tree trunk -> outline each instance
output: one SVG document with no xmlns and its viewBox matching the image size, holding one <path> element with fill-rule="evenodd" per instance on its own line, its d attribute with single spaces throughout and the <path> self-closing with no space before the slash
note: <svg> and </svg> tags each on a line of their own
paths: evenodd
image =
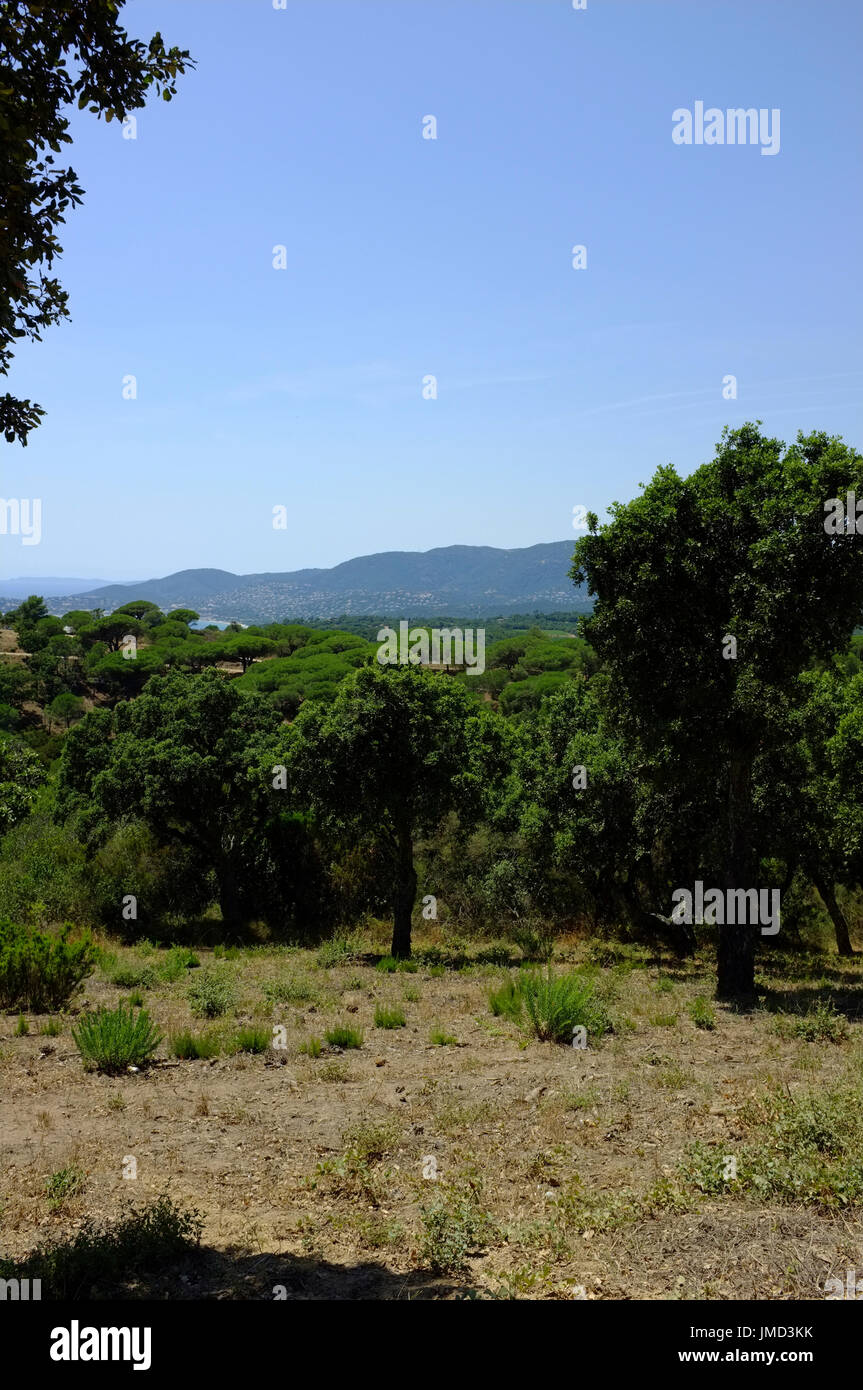
<svg viewBox="0 0 863 1390">
<path fill-rule="evenodd" d="M 725 879 L 726 905 L 729 901 L 728 890 L 755 886 L 748 882 L 752 859 L 748 846 L 751 788 L 751 758 L 739 749 L 733 749 L 729 774 L 727 864 Z M 719 927 L 717 974 L 717 998 L 737 1002 L 751 1002 L 755 997 L 754 974 L 754 948 L 757 923 L 731 923 L 726 922 Z"/>
<path fill-rule="evenodd" d="M 813 875 L 813 881 L 828 911 L 834 926 L 838 953 L 842 956 L 851 956 L 856 954 L 851 943 L 848 924 L 843 912 L 836 899 L 834 887 L 831 881 L 819 875 Z"/>
<path fill-rule="evenodd" d="M 394 892 L 394 920 L 391 953 L 395 959 L 407 959 L 411 953 L 411 921 L 417 886 L 417 876 L 413 861 L 413 845 L 409 826 L 399 827 Z"/>
</svg>

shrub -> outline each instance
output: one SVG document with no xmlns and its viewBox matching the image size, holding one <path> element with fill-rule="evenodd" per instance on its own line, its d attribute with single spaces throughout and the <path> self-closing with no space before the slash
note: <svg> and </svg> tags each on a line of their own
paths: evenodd
<svg viewBox="0 0 863 1390">
<path fill-rule="evenodd" d="M 498 1017 L 505 1017 L 514 1022 L 520 1022 L 523 1010 L 523 1000 L 517 984 L 512 978 L 507 978 L 498 989 L 492 989 L 489 994 L 489 1007 L 492 1014 Z"/>
<path fill-rule="evenodd" d="M 170 1043 L 171 1054 L 175 1057 L 182 1060 L 207 1060 L 218 1055 L 220 1050 L 219 1041 L 211 1034 L 194 1035 L 190 1030 L 184 1030 L 172 1036 Z"/>
<path fill-rule="evenodd" d="M 841 1042 L 848 1036 L 848 1024 L 846 1018 L 838 1012 L 832 1002 L 820 1000 L 808 1008 L 805 1013 L 796 1016 L 780 1015 L 776 1022 L 776 1031 L 783 1037 L 795 1037 L 808 1042 L 824 1041 Z"/>
<path fill-rule="evenodd" d="M 577 973 L 553 976 L 550 966 L 546 972 L 521 971 L 518 980 L 518 990 L 522 998 L 531 1031 L 541 1041 L 572 1042 L 574 1028 L 583 1026 L 589 1035 L 599 1036 L 610 1030 L 611 1025 L 603 1002 L 599 997 L 594 984 Z"/>
<path fill-rule="evenodd" d="M 690 1002 L 688 1009 L 695 1026 L 704 1030 L 713 1030 L 717 1024 L 713 1011 L 708 1002 L 702 995 Z"/>
<path fill-rule="evenodd" d="M 314 1058 L 320 1057 L 323 1045 L 318 1037 L 313 1036 L 299 1046 L 299 1052 L 304 1055 Z"/>
<path fill-rule="evenodd" d="M 87 1068 L 109 1073 L 122 1071 L 130 1065 L 143 1065 L 150 1060 L 161 1040 L 161 1036 L 155 1028 L 146 1011 L 141 1009 L 137 1014 L 121 1002 L 115 1010 L 100 1009 L 95 1013 L 84 1015 L 77 1026 L 72 1028 L 72 1035 Z"/>
<path fill-rule="evenodd" d="M 375 1026 L 384 1029 L 393 1029 L 406 1027 L 406 1020 L 404 1012 L 398 1008 L 388 1008 L 377 1004 L 375 1009 L 374 1018 Z"/>
<path fill-rule="evenodd" d="M 420 1254 L 423 1262 L 433 1273 L 452 1273 L 463 1269 L 470 1254 L 481 1249 L 488 1237 L 493 1226 L 488 1215 L 479 1209 L 473 1197 L 449 1199 L 439 1198 L 421 1213 L 425 1233 Z"/>
<path fill-rule="evenodd" d="M 331 940 L 322 944 L 317 954 L 317 962 L 320 968 L 325 968 L 347 964 L 353 961 L 362 950 L 362 943 L 361 934 L 356 931 L 348 935 L 339 934 Z"/>
<path fill-rule="evenodd" d="M 134 965 L 126 964 L 108 971 L 107 977 L 110 983 L 117 988 L 130 990 L 135 988 L 152 989 L 157 983 L 157 974 L 153 966 Z"/>
<path fill-rule="evenodd" d="M 80 1193 L 85 1183 L 85 1175 L 79 1166 L 72 1164 L 52 1174 L 46 1182 L 45 1187 L 45 1192 L 52 1210 L 58 1209 L 71 1197 Z"/>
<path fill-rule="evenodd" d="M 151 1275 L 176 1262 L 200 1242 L 202 1223 L 198 1212 L 180 1208 L 164 1195 L 142 1210 L 128 1214 L 110 1226 L 100 1226 L 90 1220 L 71 1238 L 48 1241 L 22 1260 L 0 1259 L 0 1278 L 41 1279 L 45 1297 L 52 1300 L 87 1299 L 100 1287 L 109 1292 L 111 1284 L 133 1281 L 139 1282 L 142 1275 Z"/>
<path fill-rule="evenodd" d="M 27 1036 L 29 1033 L 29 1025 L 27 1020 L 23 1014 L 19 1014 L 16 1026 L 14 1032 L 14 1036 Z"/>
<path fill-rule="evenodd" d="M 443 1046 L 454 1045 L 458 1045 L 458 1040 L 454 1035 L 450 1034 L 439 1028 L 433 1028 L 430 1033 L 430 1042 L 435 1045 Z"/>
<path fill-rule="evenodd" d="M 376 962 L 375 969 L 381 973 L 393 973 L 397 971 L 407 973 L 417 973 L 419 966 L 416 959 L 397 959 L 389 955 L 381 958 Z"/>
<path fill-rule="evenodd" d="M 256 1028 L 251 1025 L 237 1030 L 232 1040 L 231 1047 L 232 1051 L 260 1054 L 268 1051 L 271 1041 L 271 1034 L 265 1030 Z"/>
<path fill-rule="evenodd" d="M 325 1038 L 328 1045 L 345 1049 L 357 1049 L 363 1047 L 363 1033 L 359 1030 L 346 1026 L 337 1026 L 325 1032 Z"/>
<path fill-rule="evenodd" d="M 95 966 L 95 949 L 89 932 L 85 932 L 75 941 L 68 941 L 68 923 L 57 936 L 34 928 L 18 926 L 3 918 L 0 922 L 0 1007 L 44 1013 L 65 1007 Z"/>
<path fill-rule="evenodd" d="M 284 1004 L 309 1003 L 322 1004 L 322 996 L 320 991 L 308 978 L 298 977 L 290 977 L 286 979 L 268 981 L 264 987 L 264 995 L 269 1005 Z"/>
<path fill-rule="evenodd" d="M 188 995 L 192 1011 L 197 1017 L 215 1018 L 224 1014 L 235 1005 L 235 991 L 232 981 L 225 975 L 215 970 L 203 969 L 190 986 Z"/>
<path fill-rule="evenodd" d="M 47 1020 L 43 1026 L 39 1030 L 40 1034 L 44 1036 L 54 1037 L 60 1035 L 62 1031 L 62 1027 L 60 1021 L 52 1018 Z"/>
<path fill-rule="evenodd" d="M 192 951 L 185 947 L 175 946 L 170 948 L 158 970 L 159 977 L 166 982 L 173 982 L 182 977 L 187 970 L 200 966 L 200 960 Z"/>
</svg>

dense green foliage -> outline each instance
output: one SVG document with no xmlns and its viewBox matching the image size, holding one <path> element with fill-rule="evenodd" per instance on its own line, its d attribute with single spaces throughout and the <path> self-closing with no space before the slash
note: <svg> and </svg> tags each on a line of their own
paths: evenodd
<svg viewBox="0 0 863 1390">
<path fill-rule="evenodd" d="M 534 959 L 547 958 L 555 932 L 575 927 L 652 936 L 683 952 L 719 935 L 720 989 L 736 997 L 751 993 L 757 934 L 671 920 L 671 891 L 695 883 L 781 889 L 783 942 L 833 926 L 839 951 L 852 951 L 863 868 L 863 632 L 863 564 L 857 537 L 828 537 L 821 522 L 824 498 L 863 486 L 862 460 L 840 441 L 814 434 L 787 448 L 748 426 L 724 437 L 713 460 L 684 480 L 669 468 L 578 543 L 574 566 L 596 596 L 595 612 L 575 629 L 572 615 L 488 621 L 484 672 L 474 674 L 377 663 L 379 619 L 349 619 L 338 629 L 296 623 L 195 630 L 196 613 L 132 599 L 114 614 L 75 612 L 53 619 L 35 595 L 4 616 L 19 648 L 0 659 L 0 914 L 36 924 L 98 925 L 135 937 L 318 939 L 371 916 L 393 919 L 393 965 L 411 952 L 411 926 L 424 919 L 445 934 L 504 933 Z"/>
<path fill-rule="evenodd" d="M 87 932 L 75 940 L 68 940 L 69 926 L 55 934 L 16 924 L 6 919 L 0 919 L 0 1008 L 26 1010 L 39 1013 L 55 1011 L 66 1007 L 84 979 L 92 972 L 95 964 L 95 950 Z"/>
</svg>

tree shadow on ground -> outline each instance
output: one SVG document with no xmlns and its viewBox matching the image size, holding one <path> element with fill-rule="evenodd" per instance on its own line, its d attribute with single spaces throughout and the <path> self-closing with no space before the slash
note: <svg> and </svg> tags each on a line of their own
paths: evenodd
<svg viewBox="0 0 863 1390">
<path fill-rule="evenodd" d="M 760 1006 L 768 1012 L 795 1016 L 804 1015 L 814 1006 L 826 1004 L 850 1021 L 863 1020 L 863 986 L 852 987 L 846 983 L 844 987 L 840 986 L 824 985 L 808 988 L 772 988 L 759 993 Z"/>
<path fill-rule="evenodd" d="M 222 1251 L 204 1245 L 173 1265 L 154 1274 L 134 1274 L 128 1281 L 92 1289 L 92 1301 L 123 1299 L 139 1300 L 326 1301 L 374 1300 L 393 1301 L 446 1300 L 470 1295 L 474 1288 L 469 1281 L 462 1282 L 420 1269 L 398 1272 L 371 1258 L 356 1263 L 336 1264 L 311 1255 L 264 1253 L 255 1254 L 243 1249 Z"/>
</svg>

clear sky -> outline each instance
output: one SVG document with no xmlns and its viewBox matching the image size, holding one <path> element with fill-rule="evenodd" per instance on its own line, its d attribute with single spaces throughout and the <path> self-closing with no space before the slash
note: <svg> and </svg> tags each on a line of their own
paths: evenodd
<svg viewBox="0 0 863 1390">
<path fill-rule="evenodd" d="M 278 11 L 270 0 L 131 0 L 122 17 L 131 34 L 189 48 L 199 63 L 174 100 L 138 112 L 137 140 L 76 111 L 71 161 L 87 193 L 61 235 L 72 320 L 19 350 L 7 389 L 37 399 L 49 413 L 26 449 L 1 443 L 0 495 L 43 499 L 42 544 L 0 536 L 0 576 L 54 574 L 131 580 L 204 565 L 244 572 L 331 565 L 358 554 L 461 543 L 515 547 L 572 536 L 572 508 L 628 499 L 666 461 L 685 474 L 711 456 L 723 425 L 758 417 L 780 438 L 821 427 L 863 448 L 861 256 L 863 4 L 849 0 L 589 0 L 584 11 L 563 0 L 290 0 Z M 673 143 L 672 111 L 704 106 L 780 108 L 781 149 Z M 737 376 L 738 399 L 722 399 L 723 377 Z M 288 529 L 272 529 L 275 505 L 288 507 Z M 572 269 L 573 245 L 587 246 L 587 268 Z M 125 375 L 137 377 L 137 400 L 122 399 Z M 425 376 L 437 377 L 438 399 L 422 399 Z M 437 140 L 423 139 L 423 117 L 437 118 Z M 286 247 L 286 270 L 272 268 L 275 245 Z"/>
</svg>

